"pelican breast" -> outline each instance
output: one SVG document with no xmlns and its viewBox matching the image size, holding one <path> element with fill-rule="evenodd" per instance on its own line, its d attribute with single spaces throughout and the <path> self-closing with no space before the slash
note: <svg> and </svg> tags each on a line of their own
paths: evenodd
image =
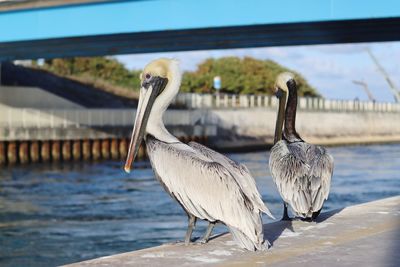
<svg viewBox="0 0 400 267">
<path fill-rule="evenodd" d="M 201 219 L 204 219 L 212 222 L 216 221 L 220 221 L 231 227 L 238 229 L 256 242 L 260 238 L 259 233 L 262 232 L 262 225 L 259 212 L 255 212 L 254 204 L 246 195 L 242 190 L 240 186 L 226 167 L 208 158 L 187 145 L 180 143 L 165 143 L 156 139 L 149 135 L 146 139 L 146 144 L 149 156 L 152 166 L 161 182 L 172 196 L 181 204 L 186 211 Z M 258 230 L 256 234 L 254 231 L 255 224 Z"/>
</svg>

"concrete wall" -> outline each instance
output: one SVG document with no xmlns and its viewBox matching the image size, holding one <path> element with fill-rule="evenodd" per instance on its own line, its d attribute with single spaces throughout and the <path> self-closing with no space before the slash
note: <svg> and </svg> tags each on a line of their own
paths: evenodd
<svg viewBox="0 0 400 267">
<path fill-rule="evenodd" d="M 36 87 L 7 86 L 0 86 L 0 103 L 13 107 L 26 108 L 32 108 L 39 109 L 43 108 L 54 109 L 69 109 L 82 108 L 82 106 L 53 94 Z"/>
<path fill-rule="evenodd" d="M 37 140 L 74 139 L 91 138 L 96 139 L 100 138 L 129 137 L 133 126 L 136 109 L 62 109 L 58 110 L 50 109 L 26 109 L 12 108 L 0 104 L 0 141 L 23 140 Z M 174 135 L 179 136 L 216 136 L 216 126 L 207 124 L 203 117 L 205 113 L 199 110 L 184 111 L 180 110 L 168 110 L 164 117 L 164 122 Z"/>
<path fill-rule="evenodd" d="M 391 134 L 400 134 L 400 113 L 374 113 L 370 112 L 362 113 L 332 112 L 313 112 L 301 111 L 297 113 L 296 127 L 299 133 L 305 136 L 325 136 L 368 135 Z M 232 131 L 239 135 L 252 136 L 272 136 L 274 132 L 276 116 L 276 112 L 272 110 L 252 109 L 254 110 L 211 110 L 207 115 L 206 123 L 211 124 L 216 124 L 220 128 Z"/>
<path fill-rule="evenodd" d="M 397 139 L 400 141 L 400 113 L 366 112 L 328 112 L 306 111 L 298 111 L 296 125 L 299 134 L 306 140 L 327 144 L 346 143 L 349 139 L 353 143 L 358 139 L 360 143 L 367 142 L 372 138 L 377 141 L 381 141 Z M 271 109 L 244 109 L 239 110 L 212 110 L 207 113 L 205 123 L 217 125 L 217 137 L 215 141 L 227 146 L 231 143 L 236 142 L 245 141 L 250 144 L 252 143 L 257 144 L 261 142 L 272 143 L 275 129 L 276 111 Z"/>
<path fill-rule="evenodd" d="M 0 140 L 58 139 L 122 137 L 129 137 L 135 114 L 135 109 L 84 109 L 79 111 L 75 110 L 44 110 L 0 108 Z M 258 146 L 272 143 L 276 117 L 276 109 L 270 108 L 248 108 L 244 109 L 212 109 L 190 110 L 168 110 L 165 115 L 164 122 L 177 136 L 208 136 L 211 145 L 220 148 L 245 147 Z M 361 143 L 395 141 L 400 141 L 400 112 L 364 112 L 314 111 L 300 110 L 297 114 L 297 129 L 300 135 L 307 141 L 324 144 Z"/>
</svg>

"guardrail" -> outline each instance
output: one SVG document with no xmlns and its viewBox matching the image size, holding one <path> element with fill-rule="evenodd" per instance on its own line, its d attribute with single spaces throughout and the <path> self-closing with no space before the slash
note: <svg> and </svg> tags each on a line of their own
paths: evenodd
<svg viewBox="0 0 400 267">
<path fill-rule="evenodd" d="M 0 128 L 48 128 L 87 127 L 122 126 L 133 126 L 136 109 L 42 109 L 14 108 L 2 105 L 0 108 Z M 243 95 L 220 95 L 180 94 L 174 101 L 175 106 L 191 109 L 200 109 L 265 108 L 277 109 L 278 104 L 277 97 L 267 96 Z M 311 98 L 301 97 L 298 102 L 300 110 L 320 111 L 351 112 L 400 112 L 400 104 L 392 103 L 381 103 L 361 101 L 327 100 L 320 98 Z M 165 124 L 170 126 L 179 125 L 192 125 L 201 120 L 201 112 L 195 114 L 186 112 L 182 112 L 182 110 L 168 110 L 164 118 Z"/>
<path fill-rule="evenodd" d="M 73 127 L 78 128 L 83 127 L 126 126 L 133 127 L 136 109 L 46 109 L 10 108 L 2 106 L 4 107 L 0 107 L 0 128 L 64 128 Z M 166 112 L 164 119 L 167 126 L 182 125 L 192 125 L 201 118 L 198 116 L 194 116 L 185 112 L 174 110 L 170 110 Z"/>
<path fill-rule="evenodd" d="M 278 104 L 278 100 L 275 96 L 259 95 L 240 95 L 218 94 L 206 94 L 182 93 L 177 96 L 173 103 L 177 106 L 191 109 L 206 108 L 266 108 L 276 108 Z M 298 108 L 302 110 L 340 111 L 352 111 L 363 112 L 367 111 L 384 112 L 400 112 L 400 104 L 395 103 L 352 100 L 329 100 L 321 98 L 299 97 Z"/>
</svg>

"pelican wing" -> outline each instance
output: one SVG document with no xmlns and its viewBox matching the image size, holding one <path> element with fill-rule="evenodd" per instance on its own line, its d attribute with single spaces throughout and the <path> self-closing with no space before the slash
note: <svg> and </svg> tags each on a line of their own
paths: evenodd
<svg viewBox="0 0 400 267">
<path fill-rule="evenodd" d="M 318 146 L 314 146 L 307 150 L 307 156 L 309 159 L 311 167 L 309 175 L 310 179 L 310 184 L 313 211 L 317 211 L 321 209 L 324 201 L 328 199 L 332 174 L 333 176 L 334 162 L 333 157 L 325 151 L 327 150 L 322 147 Z"/>
<path fill-rule="evenodd" d="M 277 186 L 280 193 L 285 202 L 289 203 L 294 210 L 299 215 L 306 217 L 311 216 L 312 212 L 315 212 L 321 209 L 324 201 L 328 196 L 330 187 L 330 183 L 333 170 L 333 158 L 328 154 L 324 148 L 302 142 L 291 143 L 281 140 L 275 144 L 271 151 L 270 159 L 269 163 L 272 176 L 274 181 Z"/>
<path fill-rule="evenodd" d="M 218 163 L 225 167 L 236 181 L 247 198 L 251 200 L 254 208 L 258 209 L 262 211 L 272 218 L 275 219 L 265 204 L 262 200 L 261 196 L 257 188 L 255 181 L 250 172 L 246 166 L 235 162 L 227 157 L 207 147 L 195 142 L 190 142 L 188 145 L 201 154 L 206 157 L 210 160 Z"/>
<path fill-rule="evenodd" d="M 271 151 L 269 163 L 271 174 L 281 196 L 285 202 L 290 204 L 293 209 L 298 213 L 303 214 L 307 214 L 312 204 L 312 201 L 307 178 L 310 168 L 310 167 L 306 162 L 305 156 L 301 147 L 287 145 L 286 141 L 282 140 L 274 145 Z"/>
<path fill-rule="evenodd" d="M 167 144 L 152 138 L 147 138 L 146 143 L 152 165 L 157 175 L 163 184 L 173 196 L 183 207 L 188 212 L 201 219 L 205 219 L 211 221 L 220 221 L 224 223 L 229 227 L 239 230 L 251 239 L 256 244 L 262 244 L 263 240 L 263 233 L 260 212 L 255 210 L 252 202 L 243 192 L 240 186 L 230 172 L 222 165 L 209 159 L 188 146 L 181 143 L 173 144 Z"/>
</svg>

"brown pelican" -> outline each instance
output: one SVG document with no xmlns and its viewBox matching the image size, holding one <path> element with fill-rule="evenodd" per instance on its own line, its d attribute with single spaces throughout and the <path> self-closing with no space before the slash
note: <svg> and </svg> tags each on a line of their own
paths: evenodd
<svg viewBox="0 0 400 267">
<path fill-rule="evenodd" d="M 167 131 L 162 120 L 163 114 L 172 100 L 178 92 L 181 81 L 181 74 L 178 61 L 169 59 L 158 59 L 148 64 L 141 75 L 141 83 L 140 96 L 129 150 L 125 167 L 125 171 L 129 172 L 142 140 L 144 139 L 152 167 L 156 177 L 164 188 L 182 207 L 188 215 L 189 223 L 184 243 L 189 244 L 197 218 L 210 222 L 204 238 L 206 243 L 216 222 L 220 222 L 226 225 L 239 245 L 249 250 L 264 249 L 263 229 L 261 217 L 261 211 L 273 217 L 268 209 L 262 201 L 254 180 L 245 166 L 236 163 L 222 155 L 197 143 L 192 142 L 188 145 L 181 142 Z"/>
<path fill-rule="evenodd" d="M 270 156 L 269 165 L 273 179 L 284 202 L 284 210 L 282 220 L 290 220 L 287 210 L 287 203 L 291 206 L 296 215 L 307 220 L 314 220 L 319 214 L 322 208 L 324 201 L 328 198 L 333 170 L 333 158 L 323 147 L 310 144 L 303 141 L 296 131 L 295 126 L 297 103 L 297 86 L 293 74 L 285 72 L 279 75 L 276 81 L 276 93 L 279 100 L 279 107 L 276 124 L 274 143 Z M 284 124 L 284 130 L 282 134 L 283 122 Z M 288 94 L 287 105 L 286 98 Z"/>
</svg>

